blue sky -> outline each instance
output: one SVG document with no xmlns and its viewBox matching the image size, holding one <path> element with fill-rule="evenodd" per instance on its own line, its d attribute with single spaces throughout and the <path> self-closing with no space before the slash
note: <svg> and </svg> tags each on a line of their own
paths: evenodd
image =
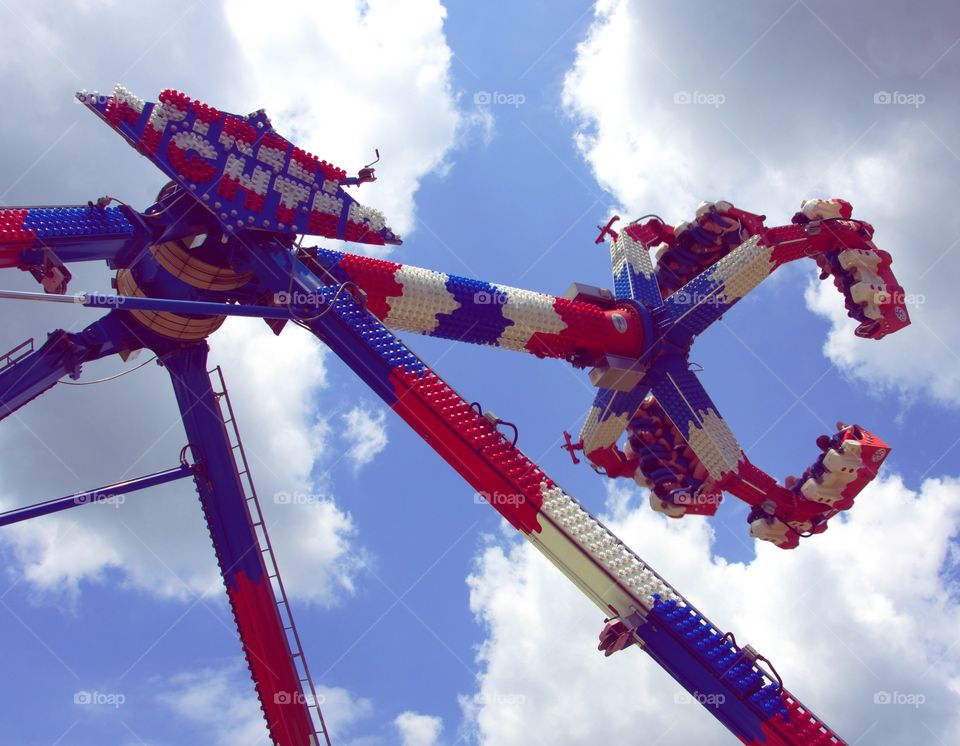
<svg viewBox="0 0 960 746">
<path fill-rule="evenodd" d="M 842 196 L 870 223 L 907 291 L 921 295 L 910 329 L 879 343 L 855 341 L 833 287 L 817 288 L 811 266 L 792 266 L 770 279 L 698 341 L 690 358 L 703 366 L 704 383 L 754 462 L 778 477 L 802 471 L 815 456 L 814 439 L 839 419 L 861 423 L 894 446 L 881 479 L 861 496 L 849 519 L 787 554 L 748 539 L 744 507 L 730 499 L 715 518 L 669 522 L 651 512 L 633 483 L 609 484 L 559 450 L 563 430 L 576 432 L 593 396 L 585 375 L 559 362 L 411 336 L 409 344 L 465 396 L 519 425 L 521 447 L 706 613 L 772 658 L 789 687 L 853 743 L 953 743 L 960 735 L 955 540 L 960 514 L 956 273 L 960 222 L 951 202 L 958 172 L 955 85 L 960 56 L 960 11 L 943 7 L 906 11 L 894 4 L 746 3 L 734 10 L 700 2 L 681 8 L 645 2 L 411 3 L 274 3 L 270 15 L 242 0 L 145 4 L 143 10 L 93 0 L 68 10 L 14 1 L 0 8 L 0 76 L 8 104 L 0 153 L 0 199 L 7 205 L 82 202 L 108 193 L 145 207 L 163 177 L 70 97 L 77 88 L 110 89 L 116 80 L 147 99 L 172 86 L 231 112 L 266 107 L 278 128 L 318 155 L 354 171 L 380 147 L 379 182 L 359 194 L 407 238 L 390 259 L 560 295 L 572 280 L 608 286 L 610 267 L 593 228 L 615 211 L 626 218 L 656 211 L 670 223 L 689 218 L 700 199 L 724 199 L 785 224 L 804 198 Z M 463 482 L 312 339 L 292 328 L 275 340 L 261 323 L 231 320 L 210 342 L 224 368 L 304 642 L 334 733 L 344 744 L 579 743 L 634 739 L 643 732 L 665 744 L 730 742 L 703 711 L 675 702 L 676 686 L 645 657 L 631 651 L 605 661 L 594 649 L 602 619 L 546 561 L 519 543 Z M 4 533 L 0 625 L 8 674 L 0 702 L 5 739 L 18 744 L 266 743 L 191 485 L 182 483 L 134 495 L 119 507 L 86 508 Z M 149 366 L 115 382 L 85 388 L 59 387 L 0 426 L 0 501 L 19 505 L 171 466 L 184 442 L 164 372 Z M 0 347 L 93 321 L 93 311 L 8 305 Z M 79 268 L 73 290 L 108 289 L 110 272 L 100 266 Z M 119 707 L 74 705 L 80 690 L 123 695 Z M 924 695 L 920 707 L 874 704 L 883 691 Z M 8 270 L 3 287 L 34 290 L 32 278 Z M 122 370 L 119 360 L 88 366 L 87 380 Z M 296 505 L 276 504 L 281 491 L 304 496 Z"/>
</svg>

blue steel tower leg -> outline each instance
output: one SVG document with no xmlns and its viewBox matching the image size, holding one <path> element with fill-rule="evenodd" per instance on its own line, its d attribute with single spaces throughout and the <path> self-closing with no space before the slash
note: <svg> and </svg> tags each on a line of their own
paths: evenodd
<svg viewBox="0 0 960 746">
<path fill-rule="evenodd" d="M 207 369 L 207 343 L 200 342 L 178 347 L 160 357 L 171 377 L 190 448 L 196 460 L 196 485 L 244 650 L 273 742 L 282 746 L 311 746 L 317 742 L 308 702 L 296 668 L 273 588 L 239 474 L 225 423 Z"/>
</svg>

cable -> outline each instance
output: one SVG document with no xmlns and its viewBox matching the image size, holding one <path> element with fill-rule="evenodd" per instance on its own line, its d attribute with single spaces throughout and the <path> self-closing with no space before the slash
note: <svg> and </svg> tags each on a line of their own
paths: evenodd
<svg viewBox="0 0 960 746">
<path fill-rule="evenodd" d="M 783 692 L 783 682 L 781 677 L 775 668 L 770 660 L 764 656 L 756 653 L 756 659 L 764 662 L 769 668 L 777 680 L 778 684 L 778 692 Z"/>
<path fill-rule="evenodd" d="M 111 381 L 136 371 L 157 359 L 156 354 L 154 357 L 147 360 L 135 367 L 107 377 L 90 381 L 60 381 L 60 384 L 77 386 L 90 385 Z"/>
<path fill-rule="evenodd" d="M 633 225 L 645 219 L 650 218 L 655 218 L 661 223 L 665 224 L 665 221 L 659 216 L 655 214 L 647 214 L 633 220 L 626 225 Z"/>
<path fill-rule="evenodd" d="M 511 445 L 515 448 L 518 442 L 519 432 L 517 426 L 513 423 L 498 418 L 497 417 L 495 421 L 497 425 L 503 425 L 508 427 L 512 429 L 514 434 L 513 440 Z"/>
<path fill-rule="evenodd" d="M 513 430 L 514 435 L 512 443 L 512 447 L 516 447 L 519 435 L 518 427 L 514 423 L 503 420 L 494 416 L 493 421 L 494 426 L 501 425 L 507 426 Z M 475 409 L 479 416 L 486 417 L 480 403 L 475 401 L 469 404 L 471 409 Z"/>
</svg>

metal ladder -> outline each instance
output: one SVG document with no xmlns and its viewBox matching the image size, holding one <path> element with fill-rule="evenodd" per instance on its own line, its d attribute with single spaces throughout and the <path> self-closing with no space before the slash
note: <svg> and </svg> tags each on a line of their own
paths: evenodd
<svg viewBox="0 0 960 746">
<path fill-rule="evenodd" d="M 29 338 L 3 355 L 0 355 L 0 372 L 1 372 L 12 366 L 34 351 L 34 338 Z"/>
<path fill-rule="evenodd" d="M 220 407 L 220 412 L 234 456 L 237 472 L 241 480 L 250 521 L 262 554 L 296 671 L 306 698 L 306 704 L 311 717 L 316 744 L 324 743 L 331 746 L 331 742 L 313 682 L 294 621 L 283 582 L 280 576 L 273 549 L 250 472 L 248 461 L 241 440 L 234 413 L 221 368 L 218 366 L 209 371 L 214 389 L 213 393 Z"/>
</svg>

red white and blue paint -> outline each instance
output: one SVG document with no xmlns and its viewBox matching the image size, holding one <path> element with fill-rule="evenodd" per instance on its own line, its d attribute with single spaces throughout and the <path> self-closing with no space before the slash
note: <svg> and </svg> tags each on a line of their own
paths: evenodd
<svg viewBox="0 0 960 746">
<path fill-rule="evenodd" d="M 181 470 L 193 476 L 271 739 L 284 746 L 330 743 L 294 626 L 280 606 L 288 606 L 255 500 L 245 491 L 218 394 L 207 373 L 205 338 L 226 315 L 262 316 L 278 334 L 289 320 L 316 335 L 512 525 L 580 588 L 605 616 L 599 646 L 607 655 L 637 644 L 744 744 L 839 744 L 843 741 L 788 692 L 769 661 L 714 625 L 538 467 L 502 432 L 504 422 L 465 400 L 393 334 L 402 331 L 515 350 L 587 367 L 598 392 L 577 444 L 567 439 L 572 458 L 579 449 L 597 470 L 649 486 L 652 507 L 673 516 L 713 513 L 724 490 L 751 504 L 751 534 L 786 548 L 825 529 L 831 515 L 850 508 L 858 492 L 875 476 L 890 448 L 857 425 L 843 425 L 817 441 L 822 455 L 799 477 L 779 483 L 751 464 L 686 361 L 693 339 L 778 267 L 801 257 L 811 256 L 840 289 L 861 336 L 878 339 L 909 324 L 902 292 L 890 270 L 890 257 L 872 244 L 873 230 L 841 200 L 807 201 L 789 226 L 766 228 L 762 217 L 721 202 L 702 204 L 693 222 L 671 227 L 655 216 L 615 230 L 611 220 L 597 241 L 610 237 L 614 291 L 575 285 L 562 297 L 294 243 L 304 233 L 370 244 L 399 243 L 379 213 L 356 202 L 342 190 L 376 178 L 368 166 L 355 177 L 302 151 L 273 131 L 265 114 L 233 116 L 170 90 L 149 104 L 119 86 L 112 95 L 78 94 L 82 100 L 172 180 L 147 210 L 107 207 L 107 199 L 66 208 L 13 208 L 0 211 L 0 266 L 30 270 L 52 297 L 113 310 L 79 334 L 55 331 L 46 345 L 0 368 L 0 415 L 5 416 L 98 357 L 152 349 L 171 376 L 189 443 Z M 104 260 L 117 272 L 118 297 L 65 296 L 70 262 Z M 15 520 L 43 513 L 27 508 Z"/>
</svg>

